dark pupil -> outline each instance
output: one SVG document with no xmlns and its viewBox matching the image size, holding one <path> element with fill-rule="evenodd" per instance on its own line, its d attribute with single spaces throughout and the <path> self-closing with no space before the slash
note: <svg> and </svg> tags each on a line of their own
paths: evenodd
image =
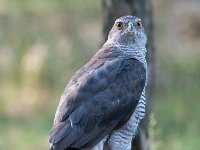
<svg viewBox="0 0 200 150">
<path fill-rule="evenodd" d="M 120 22 L 118 25 L 119 28 L 123 26 L 122 25 Z"/>
<path fill-rule="evenodd" d="M 137 26 L 139 26 L 140 28 L 141 25 L 139 21 L 137 24 Z"/>
</svg>

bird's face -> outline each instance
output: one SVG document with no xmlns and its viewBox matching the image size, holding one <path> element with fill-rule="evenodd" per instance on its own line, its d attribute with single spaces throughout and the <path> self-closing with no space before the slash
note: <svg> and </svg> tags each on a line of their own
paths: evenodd
<svg viewBox="0 0 200 150">
<path fill-rule="evenodd" d="M 129 46 L 134 45 L 134 46 L 145 47 L 145 46 L 147 42 L 147 38 L 143 27 L 141 21 L 141 19 L 134 16 L 123 16 L 116 20 L 110 32 L 108 37 L 108 41 L 111 43 L 115 43 L 116 44 Z"/>
</svg>

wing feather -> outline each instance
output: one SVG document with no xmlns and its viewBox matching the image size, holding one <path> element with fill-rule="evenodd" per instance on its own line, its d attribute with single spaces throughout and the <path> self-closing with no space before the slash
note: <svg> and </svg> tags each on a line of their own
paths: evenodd
<svg viewBox="0 0 200 150">
<path fill-rule="evenodd" d="M 123 125 L 130 117 L 134 110 L 144 87 L 146 78 L 146 71 L 142 63 L 135 59 L 131 58 L 115 57 L 119 55 L 109 56 L 109 60 L 105 53 L 103 56 L 99 52 L 99 56 L 94 58 L 79 71 L 75 75 L 67 86 L 62 97 L 55 117 L 55 121 L 52 129 L 50 133 L 50 138 L 49 140 L 55 150 L 64 149 L 68 147 L 79 148 L 90 148 L 92 147 L 107 135 L 116 128 Z"/>
</svg>

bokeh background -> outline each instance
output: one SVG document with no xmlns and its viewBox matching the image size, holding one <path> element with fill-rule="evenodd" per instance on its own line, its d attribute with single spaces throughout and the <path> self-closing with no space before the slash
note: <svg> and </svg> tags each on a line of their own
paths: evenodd
<svg viewBox="0 0 200 150">
<path fill-rule="evenodd" d="M 102 43 L 102 9 L 100 0 L 62 0 L 58 1 L 52 0 L 0 0 L 0 149 L 3 150 L 41 150 L 48 149 L 48 134 L 52 124 L 55 111 L 62 93 L 68 80 L 74 73 L 79 68 L 88 61 L 90 57 L 94 55 Z M 153 116 L 150 125 L 151 144 L 153 150 L 196 150 L 200 149 L 200 86 L 200 0 L 153 0 L 154 9 L 155 31 L 156 59 L 156 86 L 155 93 L 153 97 Z"/>
</svg>

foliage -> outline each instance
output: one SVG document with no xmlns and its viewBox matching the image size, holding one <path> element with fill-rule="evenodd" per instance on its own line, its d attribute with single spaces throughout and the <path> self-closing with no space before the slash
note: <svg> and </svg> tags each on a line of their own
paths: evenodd
<svg viewBox="0 0 200 150">
<path fill-rule="evenodd" d="M 41 150 L 48 148 L 48 133 L 51 127 L 56 107 L 68 79 L 73 75 L 76 70 L 89 60 L 102 43 L 101 32 L 101 6 L 100 1 L 80 0 L 66 1 L 42 0 L 29 1 L 31 0 L 18 0 L 14 1 L 0 0 L 0 7 L 0 84 L 1 82 L 0 91 L 0 149 L 7 150 L 15 149 L 18 150 L 36 149 Z M 155 116 L 152 122 L 157 121 L 157 124 L 152 126 L 151 131 L 153 146 L 157 144 L 164 150 L 172 149 L 177 150 L 195 150 L 200 148 L 200 144 L 198 140 L 200 120 L 198 116 L 200 111 L 198 107 L 200 94 L 199 91 L 200 84 L 199 79 L 200 73 L 199 68 L 200 64 L 199 55 L 199 28 L 198 13 L 197 2 L 193 0 L 189 3 L 184 1 L 174 1 L 154 0 L 155 8 L 156 42 L 157 51 L 156 58 L 156 88 L 154 98 L 153 107 Z M 185 22 L 176 18 L 176 17 L 187 19 L 188 26 L 180 26 L 180 22 Z M 185 12 L 185 5 L 190 5 L 191 10 L 187 9 L 187 15 L 181 16 L 183 9 Z M 192 15 L 196 18 L 195 27 L 191 22 Z"/>
</svg>

